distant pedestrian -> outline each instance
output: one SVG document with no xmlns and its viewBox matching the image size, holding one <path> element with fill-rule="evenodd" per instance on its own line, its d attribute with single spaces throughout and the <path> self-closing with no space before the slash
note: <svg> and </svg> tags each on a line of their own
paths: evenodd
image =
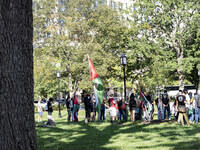
<svg viewBox="0 0 200 150">
<path fill-rule="evenodd" d="M 39 97 L 38 102 L 37 109 L 38 107 L 38 122 L 42 122 L 43 114 L 43 110 L 41 104 L 41 97 Z"/>
</svg>

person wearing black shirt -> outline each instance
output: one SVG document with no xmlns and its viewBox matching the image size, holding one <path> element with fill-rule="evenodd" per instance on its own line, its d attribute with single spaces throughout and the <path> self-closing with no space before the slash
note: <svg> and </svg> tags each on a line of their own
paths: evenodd
<svg viewBox="0 0 200 150">
<path fill-rule="evenodd" d="M 166 110 L 168 113 L 168 119 L 171 120 L 170 106 L 170 98 L 167 93 L 167 89 L 166 91 L 165 89 L 164 94 L 162 94 L 162 101 L 164 108 L 163 112 L 164 110 L 164 119 L 166 119 Z"/>
<path fill-rule="evenodd" d="M 85 111 L 85 123 L 88 123 L 90 120 L 91 115 L 92 105 L 91 96 L 88 94 L 87 94 L 84 99 Z"/>
<path fill-rule="evenodd" d="M 188 115 L 187 117 L 185 102 L 186 104 L 186 95 L 185 97 L 184 93 L 180 92 L 179 93 L 177 97 L 177 102 L 176 103 L 177 105 L 177 109 L 179 113 L 179 117 L 182 125 L 184 125 L 184 121 L 183 117 L 184 117 L 187 124 L 188 125 L 190 125 L 188 119 Z"/>
</svg>

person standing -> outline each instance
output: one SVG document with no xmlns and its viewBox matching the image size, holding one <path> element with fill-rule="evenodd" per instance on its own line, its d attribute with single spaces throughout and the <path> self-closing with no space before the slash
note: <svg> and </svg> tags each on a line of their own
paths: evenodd
<svg viewBox="0 0 200 150">
<path fill-rule="evenodd" d="M 38 122 L 42 122 L 43 114 L 43 112 L 41 104 L 41 97 L 39 97 L 37 108 L 38 108 Z"/>
<path fill-rule="evenodd" d="M 84 99 L 85 111 L 85 121 L 86 125 L 90 120 L 91 114 L 92 105 L 91 96 L 88 94 L 87 94 Z"/>
<path fill-rule="evenodd" d="M 188 94 L 188 90 L 186 89 L 184 89 L 183 92 L 186 97 L 186 101 L 185 106 L 186 104 L 186 111 L 189 119 L 189 110 L 190 102 L 190 98 Z"/>
<path fill-rule="evenodd" d="M 188 92 L 190 93 L 188 94 L 190 99 L 189 106 L 189 113 L 188 111 L 189 115 L 188 113 L 189 117 L 188 118 L 191 124 L 193 122 L 194 118 L 195 109 L 193 109 L 193 99 L 192 92 Z"/>
<path fill-rule="evenodd" d="M 100 120 L 104 120 L 104 122 L 106 118 L 105 117 L 105 110 L 107 106 L 106 105 L 105 100 L 104 98 L 101 106 Z"/>
<path fill-rule="evenodd" d="M 71 118 L 71 112 L 72 114 L 71 110 L 70 105 L 71 102 L 69 94 L 66 101 L 66 105 L 68 114 L 68 122 L 69 122 Z"/>
<path fill-rule="evenodd" d="M 123 102 L 121 98 L 120 99 L 118 103 L 119 113 L 119 120 L 121 120 L 121 115 L 123 118 L 124 121 L 124 110 L 122 108 Z"/>
<path fill-rule="evenodd" d="M 116 116 L 116 111 L 115 102 L 114 98 L 111 97 L 111 99 L 110 97 L 108 101 L 109 105 L 110 119 L 111 123 L 115 120 Z"/>
<path fill-rule="evenodd" d="M 52 115 L 53 110 L 52 101 L 53 103 L 53 98 L 49 98 L 48 102 L 47 100 L 48 114 L 48 120 L 46 124 L 47 125 L 55 126 L 55 121 Z"/>
<path fill-rule="evenodd" d="M 164 119 L 166 119 L 166 110 L 168 113 L 168 119 L 171 120 L 170 103 L 169 105 L 170 101 L 170 98 L 168 94 L 167 95 L 167 90 L 164 90 L 164 94 L 163 92 L 162 96 L 163 110 L 164 108 L 163 112 L 164 110 Z"/>
<path fill-rule="evenodd" d="M 94 94 L 92 98 L 92 102 L 91 113 L 92 121 L 96 121 L 96 102 Z"/>
<path fill-rule="evenodd" d="M 131 121 L 134 122 L 135 122 L 135 118 L 136 104 L 136 100 L 134 94 L 135 93 L 131 93 L 129 102 L 129 106 L 131 115 Z"/>
<path fill-rule="evenodd" d="M 178 112 L 179 112 L 179 116 L 178 116 L 180 119 L 182 125 L 184 125 L 184 117 L 185 119 L 185 120 L 188 126 L 190 125 L 188 118 L 188 116 L 186 112 L 187 110 L 186 109 L 186 105 L 184 105 L 188 102 L 186 102 L 186 98 L 185 93 L 182 93 L 180 91 L 177 97 L 177 104 L 176 102 L 177 106 L 176 104 L 177 108 Z"/>
<path fill-rule="evenodd" d="M 194 98 L 193 104 L 193 108 L 195 108 L 195 122 L 196 124 L 199 120 L 200 123 L 200 94 L 195 93 Z"/>
</svg>

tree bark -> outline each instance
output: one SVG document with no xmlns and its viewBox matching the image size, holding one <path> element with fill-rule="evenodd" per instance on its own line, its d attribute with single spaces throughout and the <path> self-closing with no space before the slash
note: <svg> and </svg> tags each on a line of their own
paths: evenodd
<svg viewBox="0 0 200 150">
<path fill-rule="evenodd" d="M 33 29 L 32 25 L 33 21 L 32 12 L 32 0 L 1 0 L 0 3 L 0 80 L 0 137 L 0 150 L 33 150 L 37 149 L 37 144 L 35 128 L 34 110 L 34 106 L 33 83 L 33 40 Z"/>
<path fill-rule="evenodd" d="M 183 52 L 184 51 L 180 50 L 180 48 L 177 48 L 177 57 L 178 67 L 177 71 L 179 78 L 179 90 L 183 90 L 184 88 L 184 79 L 183 66 L 181 60 L 182 62 L 183 56 Z"/>
</svg>

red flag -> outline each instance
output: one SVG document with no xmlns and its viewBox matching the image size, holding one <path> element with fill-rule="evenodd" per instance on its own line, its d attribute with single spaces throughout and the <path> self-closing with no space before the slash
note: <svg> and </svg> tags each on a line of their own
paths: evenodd
<svg viewBox="0 0 200 150">
<path fill-rule="evenodd" d="M 99 78 L 99 76 L 96 71 L 94 66 L 90 58 L 89 57 L 88 55 L 89 62 L 90 72 L 90 77 L 91 77 L 90 81 L 93 81 L 94 79 Z"/>
</svg>

